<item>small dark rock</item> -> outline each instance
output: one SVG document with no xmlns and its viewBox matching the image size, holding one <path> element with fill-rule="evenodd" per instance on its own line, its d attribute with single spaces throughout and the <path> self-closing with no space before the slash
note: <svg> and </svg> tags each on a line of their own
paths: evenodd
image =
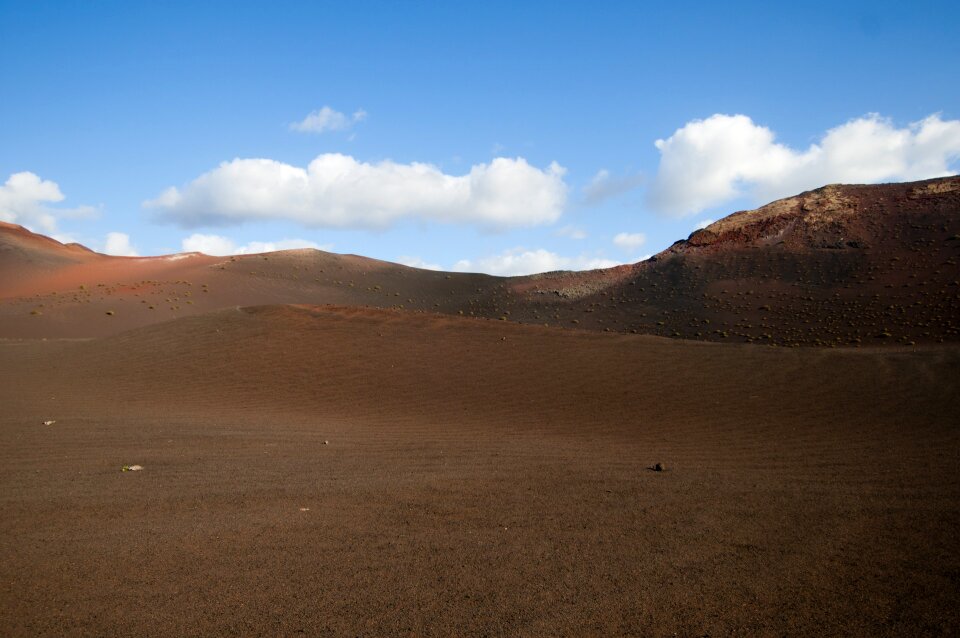
<svg viewBox="0 0 960 638">
<path fill-rule="evenodd" d="M 657 472 L 661 472 L 665 470 L 665 465 L 659 462 L 654 465 L 652 469 Z"/>
</svg>

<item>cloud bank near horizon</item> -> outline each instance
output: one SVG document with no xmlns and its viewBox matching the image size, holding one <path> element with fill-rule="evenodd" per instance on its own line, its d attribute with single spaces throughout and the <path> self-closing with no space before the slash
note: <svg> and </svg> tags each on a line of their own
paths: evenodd
<svg viewBox="0 0 960 638">
<path fill-rule="evenodd" d="M 875 183 L 883 181 L 912 181 L 955 174 L 951 166 L 960 156 L 960 120 L 943 120 L 936 114 L 902 128 L 897 128 L 890 119 L 874 114 L 851 120 L 826 132 L 820 141 L 802 152 L 776 142 L 773 130 L 756 124 L 749 116 L 716 114 L 708 118 L 689 122 L 667 138 L 654 142 L 660 153 L 659 168 L 647 194 L 647 203 L 656 212 L 677 217 L 689 216 L 745 195 L 758 203 L 764 203 L 831 183 Z"/>
<path fill-rule="evenodd" d="M 472 260 L 466 259 L 460 260 L 451 267 L 452 272 L 476 272 L 501 276 L 515 276 L 562 270 L 587 270 L 607 268 L 623 264 L 621 262 L 585 254 L 575 257 L 566 257 L 544 249 L 529 250 L 522 248 L 514 248 L 501 253 Z"/>
<path fill-rule="evenodd" d="M 134 257 L 139 256 L 137 249 L 133 246 L 129 235 L 121 232 L 108 232 L 104 244 L 103 253 L 108 255 Z"/>
<path fill-rule="evenodd" d="M 416 162 L 402 165 L 388 160 L 370 164 L 340 153 L 322 154 L 303 168 L 268 159 L 234 159 L 200 176 L 181 189 L 170 187 L 155 199 L 144 202 L 144 207 L 153 211 L 157 219 L 187 227 L 234 225 L 251 221 L 288 220 L 312 227 L 367 229 L 384 229 L 403 220 L 469 224 L 493 230 L 533 226 L 555 222 L 566 206 L 567 188 L 563 178 L 566 170 L 554 161 L 544 171 L 528 164 L 524 158 L 497 158 L 486 164 L 475 164 L 465 176 L 448 175 L 434 165 Z"/>
<path fill-rule="evenodd" d="M 200 252 L 208 255 L 219 256 L 255 254 L 285 250 L 309 248 L 328 251 L 332 249 L 332 244 L 321 245 L 308 240 L 298 239 L 284 239 L 270 242 L 254 241 L 239 245 L 229 238 L 221 235 L 195 233 L 182 240 L 181 247 L 184 252 Z"/>
</svg>

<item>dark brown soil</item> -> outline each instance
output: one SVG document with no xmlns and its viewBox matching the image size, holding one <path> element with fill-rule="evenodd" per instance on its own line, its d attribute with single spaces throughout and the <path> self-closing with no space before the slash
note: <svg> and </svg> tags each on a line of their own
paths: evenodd
<svg viewBox="0 0 960 638">
<path fill-rule="evenodd" d="M 397 311 L 299 307 L 269 307 L 211 313 L 93 341 L 3 341 L 0 351 L 0 632 L 4 636 L 414 635 L 953 635 L 960 629 L 958 614 L 960 491 L 955 403 L 960 387 L 960 350 L 952 346 L 842 350 L 768 348 L 552 329 Z M 669 471 L 648 471 L 658 461 Z"/>
</svg>

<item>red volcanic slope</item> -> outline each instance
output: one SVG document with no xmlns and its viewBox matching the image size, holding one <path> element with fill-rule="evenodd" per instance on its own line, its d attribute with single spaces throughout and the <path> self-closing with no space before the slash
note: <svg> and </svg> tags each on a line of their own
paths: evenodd
<svg viewBox="0 0 960 638">
<path fill-rule="evenodd" d="M 21 268 L 23 276 L 32 276 L 38 271 L 50 271 L 67 264 L 78 263 L 103 257 L 79 244 L 64 244 L 45 236 L 31 232 L 21 226 L 0 221 L 0 236 L 4 237 L 0 245 L 0 266 L 6 274 L 9 269 Z"/>
<path fill-rule="evenodd" d="M 341 304 L 456 313 L 503 284 L 500 279 L 483 275 L 435 273 L 352 255 L 339 255 L 313 250 L 294 250 L 258 255 L 215 257 L 194 253 L 145 258 L 111 257 L 69 247 L 17 227 L 0 228 L 0 251 L 9 255 L 0 292 L 0 337 L 77 337 L 102 336 L 137 327 L 229 307 L 278 303 Z"/>
</svg>

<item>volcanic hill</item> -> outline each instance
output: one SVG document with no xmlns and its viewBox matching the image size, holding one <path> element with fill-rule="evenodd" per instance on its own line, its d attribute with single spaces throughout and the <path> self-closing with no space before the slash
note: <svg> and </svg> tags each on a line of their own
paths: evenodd
<svg viewBox="0 0 960 638">
<path fill-rule="evenodd" d="M 645 262 L 609 271 L 607 275 L 546 275 L 513 285 L 517 288 L 558 297 L 534 315 L 565 319 L 582 328 L 645 333 L 700 340 L 754 342 L 788 346 L 807 345 L 822 346 L 955 341 L 960 339 L 960 178 L 953 177 L 914 183 L 865 186 L 832 185 L 775 202 L 755 210 L 735 213 L 698 231 Z"/>
</svg>

